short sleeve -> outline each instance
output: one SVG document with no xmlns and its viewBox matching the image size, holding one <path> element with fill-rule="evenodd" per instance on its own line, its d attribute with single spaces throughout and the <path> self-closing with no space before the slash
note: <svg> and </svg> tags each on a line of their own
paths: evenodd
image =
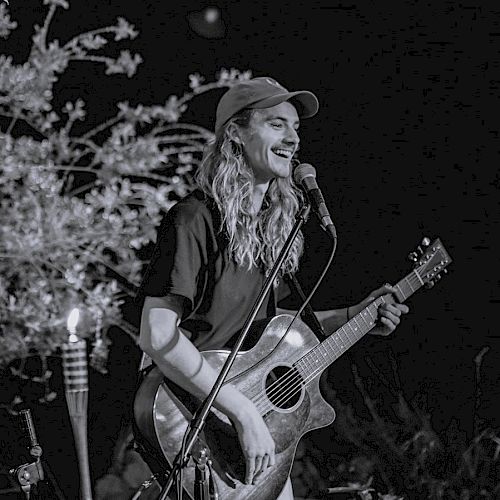
<svg viewBox="0 0 500 500">
<path fill-rule="evenodd" d="M 138 294 L 138 298 L 149 296 L 157 297 L 172 294 L 178 295 L 188 299 L 191 310 L 195 303 L 198 289 L 199 275 L 201 267 L 203 246 L 199 240 L 200 235 L 196 236 L 188 225 L 176 222 L 165 216 L 159 229 L 157 240 L 153 253 Z"/>
</svg>

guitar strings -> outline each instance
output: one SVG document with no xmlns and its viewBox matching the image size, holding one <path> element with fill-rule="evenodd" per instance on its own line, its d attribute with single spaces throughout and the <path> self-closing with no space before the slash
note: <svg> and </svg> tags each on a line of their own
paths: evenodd
<svg viewBox="0 0 500 500">
<path fill-rule="evenodd" d="M 285 391 L 289 389 L 290 384 L 297 383 L 296 374 L 300 377 L 299 386 L 302 385 L 303 378 L 300 373 L 300 367 L 305 372 L 314 366 L 309 364 L 304 358 L 309 355 L 315 350 L 323 346 L 323 344 L 319 344 L 294 364 L 294 369 L 290 370 L 287 374 L 279 378 L 269 386 L 267 391 L 263 391 L 257 395 L 256 404 L 264 403 L 264 409 L 268 403 L 268 399 L 277 406 L 289 400 L 290 392 L 281 394 L 281 399 L 278 398 L 276 402 L 272 401 L 272 396 L 274 396 L 281 391 Z M 333 339 L 336 345 L 331 345 L 330 348 L 335 356 L 343 353 L 343 348 L 336 343 L 335 337 L 330 337 L 330 343 Z M 292 398 L 296 391 L 295 387 L 292 391 Z M 383 298 L 380 298 L 378 302 L 380 303 L 384 302 Z M 344 329 L 344 335 L 347 335 Z M 323 370 L 321 366 L 319 370 Z M 302 364 L 302 367 L 298 364 Z M 344 325 L 341 329 L 345 327 Z"/>
<path fill-rule="evenodd" d="M 312 380 L 324 370 L 322 366 L 316 368 L 303 379 L 297 365 L 300 362 L 304 364 L 306 369 L 308 368 L 303 358 L 309 354 L 311 351 L 298 360 L 294 365 L 294 369 L 289 370 L 286 375 L 280 377 L 275 381 L 265 390 L 258 393 L 254 401 L 260 412 L 266 413 L 275 406 L 283 405 L 292 399 L 296 394 L 301 392 L 302 386 L 306 386 Z M 415 274 L 410 274 L 406 279 L 412 290 L 420 288 L 422 282 L 417 270 L 415 279 Z M 273 397 L 282 390 L 286 391 L 279 395 L 282 399 L 277 399 L 274 403 L 271 399 L 271 393 Z M 331 347 L 335 355 L 343 353 L 343 349 L 339 347 L 337 351 L 333 345 Z M 381 296 L 381 302 L 385 302 Z M 415 288 L 411 285 L 416 285 Z M 297 376 L 300 377 L 297 381 Z"/>
<path fill-rule="evenodd" d="M 279 378 L 269 386 L 267 391 L 260 392 L 255 400 L 256 404 L 260 404 L 262 400 L 266 405 L 268 397 L 271 401 L 273 395 L 274 397 L 276 393 L 288 389 L 290 384 L 296 382 L 296 373 L 300 378 L 300 386 L 303 380 L 299 368 L 306 371 L 314 365 L 308 365 L 307 361 L 304 358 L 312 353 L 316 349 L 324 344 L 320 344 L 308 352 L 305 356 L 298 360 L 294 365 L 295 370 L 291 370 L 285 375 Z M 335 337 L 331 336 L 330 341 L 334 341 L 336 345 L 329 346 L 335 356 L 343 353 L 343 348 L 336 343 Z M 274 404 L 278 406 L 284 402 L 287 402 L 290 398 L 283 400 L 283 395 L 281 395 L 281 400 L 278 399 Z M 385 301 L 382 297 L 378 301 L 379 304 Z M 297 364 L 302 363 L 302 368 Z M 345 328 L 345 325 L 339 329 L 339 330 Z M 284 396 L 288 395 L 285 391 Z M 355 319 L 352 317 L 351 321 Z M 347 335 L 344 330 L 344 334 Z"/>
<path fill-rule="evenodd" d="M 415 275 L 410 275 L 406 280 L 413 292 L 421 286 L 421 281 L 417 274 L 418 280 L 415 280 Z M 334 355 L 341 355 L 345 350 L 343 346 L 339 347 L 334 337 L 330 337 L 330 339 L 334 339 L 335 345 L 330 345 Z M 304 380 L 304 384 L 306 384 L 320 372 L 324 369 L 321 365 L 312 372 L 311 376 L 306 377 Z M 297 361 L 297 363 L 302 362 L 305 366 L 306 369 L 312 368 L 310 367 L 314 365 L 308 366 L 304 361 L 305 357 L 313 351 L 311 351 L 302 358 Z M 379 304 L 385 302 L 384 298 L 381 297 L 378 304 L 377 301 L 371 303 L 379 305 Z M 283 404 L 283 398 L 282 401 L 274 404 L 279 407 L 279 404 Z M 402 291 L 400 285 L 398 284 L 399 289 L 403 296 L 405 295 Z M 413 284 L 417 286 L 415 287 L 411 286 L 411 280 L 413 280 Z M 295 394 L 297 389 L 295 389 L 291 397 L 293 397 Z M 285 393 L 284 397 L 290 396 L 290 394 Z M 279 391 L 282 387 L 275 388 L 273 388 Z M 284 400 L 286 402 L 291 398 L 287 397 L 289 398 Z M 317 347 L 324 345 L 325 344 L 319 344 Z M 265 393 L 261 393 L 262 396 L 265 396 Z M 356 320 L 354 322 L 359 326 Z M 282 377 L 283 381 L 286 377 Z M 353 319 L 357 317 L 357 314 Z M 337 349 L 334 349 L 336 345 Z M 264 400 L 266 403 L 268 402 Z"/>
<path fill-rule="evenodd" d="M 272 404 L 279 405 L 290 400 L 301 388 L 302 383 L 307 384 L 311 379 L 315 377 L 318 372 L 322 370 L 322 367 L 318 367 L 320 368 L 315 370 L 305 379 L 297 381 L 297 375 L 300 375 L 299 371 L 292 369 L 284 376 L 280 377 L 268 387 L 268 391 L 259 393 L 255 400 L 256 406 L 262 406 L 261 403 L 265 403 L 261 410 L 267 410 L 272 408 Z M 282 390 L 281 400 L 273 401 L 271 395 L 273 396 Z M 342 353 L 342 347 L 336 351 L 333 346 L 331 346 L 334 354 Z M 296 363 L 304 363 L 307 369 L 307 363 L 304 362 L 304 358 L 300 358 Z M 292 385 L 292 389 L 290 390 L 290 384 Z M 271 402 L 271 406 L 269 406 L 269 402 Z M 266 398 L 267 395 L 269 399 Z"/>
<path fill-rule="evenodd" d="M 282 398 L 280 402 L 275 403 L 275 406 L 279 406 L 281 404 L 290 400 L 296 393 L 301 391 L 303 385 L 305 386 L 321 372 L 324 370 L 321 366 L 312 371 L 299 385 L 292 388 L 292 391 L 288 391 L 288 393 L 284 393 Z M 417 273 L 418 280 L 415 280 L 413 275 L 406 279 L 409 283 L 410 287 L 413 291 L 421 287 L 421 281 Z M 267 400 L 262 400 L 262 396 L 267 395 L 262 391 L 259 396 L 264 404 L 261 411 L 265 410 L 264 414 L 268 411 L 273 409 L 273 404 L 269 405 Z M 416 288 L 414 289 L 409 281 L 413 278 Z M 283 380 L 287 378 L 287 376 L 285 376 L 280 378 Z M 282 387 L 274 388 L 278 390 Z M 301 361 L 304 359 L 302 358 L 297 361 Z M 340 354 L 342 350 L 343 349 L 339 349 Z M 334 351 L 336 355 L 339 353 Z M 279 378 L 276 382 L 280 382 Z"/>
<path fill-rule="evenodd" d="M 275 403 L 275 406 L 279 406 L 281 404 L 290 400 L 296 393 L 301 391 L 301 386 L 297 386 L 287 393 L 284 393 L 280 402 Z M 307 376 L 303 380 L 303 385 L 306 385 L 320 373 L 323 371 L 323 367 L 319 365 L 319 367 L 315 369 Z M 415 290 L 421 287 L 421 279 L 415 280 L 415 276 L 411 275 L 406 281 L 413 279 L 413 284 L 415 284 L 416 288 L 412 287 L 409 281 L 410 289 Z M 272 409 L 274 407 L 267 402 L 264 398 L 264 405 L 262 409 L 266 412 Z M 342 354 L 343 350 L 341 347 L 336 352 L 333 346 L 332 347 L 334 354 Z M 382 296 L 380 302 L 385 302 Z M 298 360 L 298 361 L 302 361 L 304 357 Z M 261 393 L 262 396 L 265 396 L 265 393 Z M 286 378 L 282 377 L 284 379 Z"/>
</svg>

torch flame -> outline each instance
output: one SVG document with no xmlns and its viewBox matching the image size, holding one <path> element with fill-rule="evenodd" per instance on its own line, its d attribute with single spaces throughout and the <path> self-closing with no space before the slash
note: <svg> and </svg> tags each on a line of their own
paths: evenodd
<svg viewBox="0 0 500 500">
<path fill-rule="evenodd" d="M 70 313 L 68 317 L 67 324 L 67 328 L 70 334 L 70 339 L 71 341 L 71 336 L 74 336 L 76 332 L 76 327 L 78 323 L 80 314 L 78 308 L 73 308 Z"/>
</svg>

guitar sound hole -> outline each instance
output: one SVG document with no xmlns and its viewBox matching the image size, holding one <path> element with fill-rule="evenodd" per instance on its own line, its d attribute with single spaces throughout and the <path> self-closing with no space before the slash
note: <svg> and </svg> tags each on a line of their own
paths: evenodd
<svg viewBox="0 0 500 500">
<path fill-rule="evenodd" d="M 277 366 L 268 375 L 266 379 L 266 394 L 273 405 L 282 409 L 288 409 L 296 405 L 301 397 L 302 389 L 302 379 L 295 368 L 286 366 Z"/>
</svg>

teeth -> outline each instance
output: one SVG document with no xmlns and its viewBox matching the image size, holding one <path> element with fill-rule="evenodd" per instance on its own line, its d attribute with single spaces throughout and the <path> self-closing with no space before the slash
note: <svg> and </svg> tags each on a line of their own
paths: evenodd
<svg viewBox="0 0 500 500">
<path fill-rule="evenodd" d="M 286 158 L 290 158 L 292 155 L 291 151 L 282 149 L 279 149 L 275 150 L 275 153 L 281 156 L 285 156 Z"/>
</svg>

